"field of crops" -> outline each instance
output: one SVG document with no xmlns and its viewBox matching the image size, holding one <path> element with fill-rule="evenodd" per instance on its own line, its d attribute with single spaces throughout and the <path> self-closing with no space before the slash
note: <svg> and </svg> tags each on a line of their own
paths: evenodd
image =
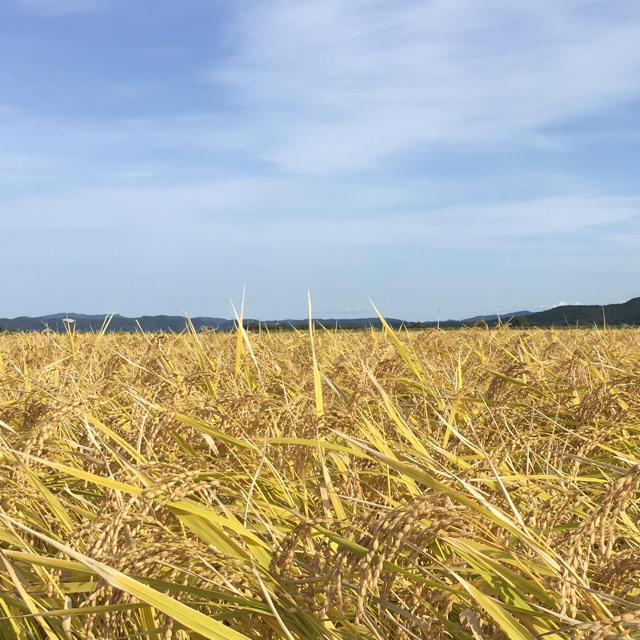
<svg viewBox="0 0 640 640">
<path fill-rule="evenodd" d="M 607 639 L 640 637 L 640 336 L 637 330 L 528 330 L 478 328 L 458 331 L 267 333 L 153 335 L 107 334 L 17 334 L 0 336 L 0 638 L 39 639 L 343 639 Z"/>
</svg>

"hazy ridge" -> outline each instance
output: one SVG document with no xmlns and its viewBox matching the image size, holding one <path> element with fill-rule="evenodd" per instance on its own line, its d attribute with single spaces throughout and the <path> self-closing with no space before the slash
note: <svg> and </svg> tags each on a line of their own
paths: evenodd
<svg viewBox="0 0 640 640">
<path fill-rule="evenodd" d="M 462 320 L 412 322 L 394 318 L 385 318 L 392 327 L 427 328 L 436 326 L 447 327 L 459 327 L 485 323 L 490 326 L 500 323 L 509 323 L 521 326 L 565 326 L 640 325 L 640 296 L 619 304 L 595 305 L 563 305 L 539 312 L 517 311 L 499 316 L 498 314 L 478 315 Z M 40 331 L 48 329 L 59 332 L 66 330 L 69 318 L 77 331 L 99 331 L 108 320 L 107 332 L 159 331 L 164 332 L 179 332 L 187 327 L 187 317 L 174 315 L 145 315 L 137 317 L 104 314 L 56 313 L 37 317 L 23 316 L 12 318 L 0 318 L 0 329 L 12 331 Z M 339 329 L 381 327 L 381 321 L 377 316 L 351 319 L 335 318 L 318 318 L 313 321 L 318 325 Z M 218 317 L 199 316 L 189 319 L 197 331 L 207 330 L 230 331 L 235 327 L 235 320 Z M 244 326 L 277 329 L 302 328 L 307 327 L 308 319 L 259 320 L 255 319 L 244 319 Z"/>
</svg>

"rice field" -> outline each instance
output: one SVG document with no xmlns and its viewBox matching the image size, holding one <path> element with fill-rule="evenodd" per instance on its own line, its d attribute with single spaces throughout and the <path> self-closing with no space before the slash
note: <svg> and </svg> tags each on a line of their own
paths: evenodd
<svg viewBox="0 0 640 640">
<path fill-rule="evenodd" d="M 532 640 L 640 638 L 640 331 L 631 329 L 553 330 L 479 329 L 396 332 L 383 331 L 259 333 L 107 334 L 0 334 L 0 638 L 37 639 L 325 639 L 330 640 L 439 638 Z"/>
</svg>

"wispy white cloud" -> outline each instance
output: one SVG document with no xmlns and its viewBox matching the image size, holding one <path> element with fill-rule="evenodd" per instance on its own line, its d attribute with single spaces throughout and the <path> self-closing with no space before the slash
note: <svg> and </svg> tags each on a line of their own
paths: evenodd
<svg viewBox="0 0 640 640">
<path fill-rule="evenodd" d="M 203 60 L 194 61 L 193 77 L 211 85 L 211 95 L 224 95 L 225 108 L 216 107 L 216 100 L 187 111 L 97 122 L 76 116 L 71 120 L 15 118 L 2 134 L 6 150 L 13 140 L 22 153 L 32 145 L 41 156 L 43 147 L 64 150 L 66 158 L 105 152 L 200 149 L 213 154 L 237 153 L 249 161 L 260 160 L 288 173 L 341 175 L 364 169 L 392 170 L 398 155 L 415 153 L 433 159 L 441 148 L 492 150 L 508 147 L 560 150 L 572 140 L 549 128 L 581 115 L 601 112 L 640 96 L 640 51 L 636 26 L 640 21 L 640 3 L 620 0 L 612 12 L 608 1 L 542 0 L 531 6 L 499 0 L 476 3 L 460 0 L 400 0 L 395 3 L 368 0 L 346 3 L 335 0 L 254 0 L 249 5 L 233 6 L 225 42 L 228 55 L 220 56 L 201 74 L 196 68 L 207 63 Z M 97 8 L 103 0 L 16 0 L 40 12 L 70 12 Z M 120 86 L 124 93 L 140 91 L 146 80 Z"/>
<path fill-rule="evenodd" d="M 162 187 L 119 187 L 86 189 L 65 194 L 21 198 L 5 208 L 7 230 L 52 229 L 93 229 L 97 234 L 112 228 L 139 234 L 151 233 L 170 245 L 180 237 L 197 235 L 196 243 L 224 238 L 225 246 L 238 245 L 259 251 L 261 247 L 304 248 L 347 250 L 366 247 L 483 248 L 510 246 L 536 238 L 553 238 L 640 218 L 640 197 L 569 196 L 546 197 L 510 202 L 492 202 L 462 206 L 424 207 L 422 192 L 406 194 L 401 208 L 394 187 L 360 185 L 358 189 L 349 188 L 328 193 L 325 183 L 293 183 L 287 179 L 258 177 Z"/>
<path fill-rule="evenodd" d="M 615 12 L 605 0 L 589 2 L 541 0 L 532 5 L 498 0 L 476 3 L 460 0 L 400 0 L 394 3 L 366 0 L 348 4 L 337 0 L 273 0 L 253 3 L 250 10 L 239 11 L 233 39 L 238 51 L 209 70 L 208 80 L 231 89 L 247 120 L 257 154 L 292 172 L 329 173 L 375 166 L 397 153 L 438 145 L 473 146 L 510 144 L 549 147 L 561 143 L 545 131 L 546 127 L 580 115 L 596 112 L 638 96 L 640 84 L 640 51 L 636 27 L 640 12 L 640 4 L 626 0 L 617 3 Z M 260 116 L 252 120 L 252 110 Z"/>
</svg>

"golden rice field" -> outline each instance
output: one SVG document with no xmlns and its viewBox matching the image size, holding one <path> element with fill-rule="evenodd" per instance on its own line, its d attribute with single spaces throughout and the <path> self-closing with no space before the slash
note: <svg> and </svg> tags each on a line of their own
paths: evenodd
<svg viewBox="0 0 640 640">
<path fill-rule="evenodd" d="M 438 638 L 531 640 L 640 638 L 640 331 L 477 329 L 452 331 L 370 332 L 263 333 L 154 335 L 4 334 L 0 339 L 0 638 L 37 639 L 325 639 L 329 640 Z"/>
</svg>

